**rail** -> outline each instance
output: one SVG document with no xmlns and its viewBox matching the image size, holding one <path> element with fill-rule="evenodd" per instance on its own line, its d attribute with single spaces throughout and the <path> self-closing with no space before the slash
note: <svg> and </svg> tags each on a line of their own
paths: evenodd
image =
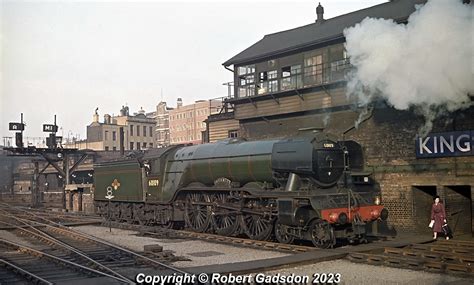
<svg viewBox="0 0 474 285">
<path fill-rule="evenodd" d="M 123 282 L 124 280 L 119 279 L 116 277 L 103 272 L 98 271 L 74 262 L 40 251 L 27 246 L 0 238 L 0 245 L 2 246 L 11 248 L 21 252 L 26 253 L 33 256 L 47 259 L 57 264 L 64 264 L 66 267 L 73 268 L 88 272 L 94 274 L 98 276 L 102 276 L 115 279 Z M 124 283 L 131 283 L 128 281 Z"/>
<path fill-rule="evenodd" d="M 103 246 L 107 246 L 113 249 L 127 254 L 139 260 L 144 261 L 153 266 L 157 267 L 161 267 L 172 271 L 181 274 L 187 274 L 187 272 L 177 268 L 168 265 L 162 262 L 157 261 L 150 258 L 127 249 L 116 245 L 104 240 L 82 232 L 66 227 L 61 224 L 22 209 L 15 208 L 16 211 L 24 212 L 26 214 L 38 219 L 45 221 L 46 223 L 35 221 L 34 222 L 36 226 L 43 226 L 61 234 L 69 236 L 75 239 L 86 239 L 90 241 L 94 242 Z"/>
<path fill-rule="evenodd" d="M 100 269 L 104 270 L 117 277 L 119 281 L 130 282 L 127 277 L 122 275 L 108 267 L 96 261 L 89 257 L 83 252 L 61 241 L 41 230 L 33 226 L 23 219 L 18 218 L 8 214 L 9 217 L 14 219 L 18 221 L 31 230 L 28 230 L 24 228 L 10 223 L 4 222 L 0 222 L 0 223 L 7 224 L 13 227 L 17 227 L 17 229 L 37 239 L 46 243 L 55 245 L 59 248 L 66 249 L 91 263 L 95 265 Z M 0 214 L 1 216 L 6 214 Z"/>
<path fill-rule="evenodd" d="M 0 259 L 0 263 L 7 267 L 8 267 L 19 273 L 20 275 L 25 276 L 28 280 L 33 281 L 34 281 L 34 283 L 50 285 L 55 284 L 53 283 L 48 281 L 33 273 L 23 269 L 24 268 L 19 267 L 14 264 L 2 259 Z"/>
</svg>

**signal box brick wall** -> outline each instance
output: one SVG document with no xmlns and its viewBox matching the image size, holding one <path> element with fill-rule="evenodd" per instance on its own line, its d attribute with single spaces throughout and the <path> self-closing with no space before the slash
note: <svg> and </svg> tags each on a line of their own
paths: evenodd
<svg viewBox="0 0 474 285">
<path fill-rule="evenodd" d="M 423 120 L 411 112 L 405 111 L 399 111 L 386 107 L 375 109 L 369 119 L 347 133 L 344 139 L 351 139 L 363 144 L 366 160 L 366 170 L 372 171 L 382 190 L 383 202 L 390 212 L 390 221 L 401 230 L 418 230 L 420 226 L 417 220 L 416 201 L 413 196 L 414 187 L 433 186 L 446 204 L 448 215 L 457 211 L 463 207 L 464 214 L 474 216 L 474 204 L 472 200 L 474 196 L 474 156 L 442 158 L 416 159 L 415 150 L 415 139 L 419 129 L 423 124 Z M 241 136 L 250 139 L 260 139 L 291 136 L 298 135 L 298 129 L 312 127 L 323 128 L 326 133 L 333 134 L 335 139 L 342 139 L 342 133 L 350 128 L 359 117 L 358 113 L 349 110 L 327 114 L 304 115 L 264 121 L 241 121 Z M 474 130 L 474 107 L 436 121 L 431 133 L 467 130 Z M 471 203 L 470 209 L 464 204 L 460 207 L 461 194 L 471 197 Z M 447 190 L 451 186 L 462 187 L 471 193 L 459 193 Z M 471 217 L 471 229 L 474 228 L 474 223 Z"/>
</svg>

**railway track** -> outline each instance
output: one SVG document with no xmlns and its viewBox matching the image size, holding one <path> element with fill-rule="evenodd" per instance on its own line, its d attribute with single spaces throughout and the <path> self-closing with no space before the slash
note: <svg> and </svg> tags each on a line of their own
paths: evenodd
<svg viewBox="0 0 474 285">
<path fill-rule="evenodd" d="M 35 247 L 20 244 L 7 240 L 0 239 L 0 247 L 4 248 L 0 253 L 0 275 L 0 280 L 10 280 L 21 279 L 46 284 L 74 280 L 79 280 L 93 278 L 102 278 L 112 283 L 132 283 L 136 274 L 149 270 L 153 270 L 154 274 L 160 275 L 179 274 L 186 274 L 186 272 L 159 261 L 115 245 L 106 241 L 71 229 L 37 214 L 16 209 L 10 212 L 8 208 L 3 207 L 0 211 L 0 216 L 3 220 L 0 224 L 15 228 L 15 232 Z"/>
<path fill-rule="evenodd" d="M 3 284 L 7 284 L 27 282 L 46 284 L 52 284 L 60 282 L 66 282 L 76 280 L 81 280 L 101 277 L 109 283 L 130 283 L 129 280 L 120 278 L 82 265 L 64 258 L 59 257 L 24 245 L 3 239 L 0 239 L 0 248 L 2 249 L 0 255 L 0 263 L 4 270 L 0 271 L 0 279 Z"/>
<path fill-rule="evenodd" d="M 461 275 L 474 278 L 474 241 L 460 241 L 450 240 L 448 241 L 438 241 L 428 244 L 414 244 L 401 248 L 396 248 L 386 247 L 381 251 L 366 253 L 349 253 L 348 259 L 355 262 L 377 265 L 381 265 L 402 268 L 417 270 L 423 270 L 431 272 L 452 274 L 453 275 Z"/>
<path fill-rule="evenodd" d="M 240 246 L 249 247 L 257 249 L 296 253 L 300 253 L 319 250 L 313 246 L 309 246 L 290 244 L 283 244 L 278 242 L 254 240 L 248 238 L 244 238 L 223 236 L 215 234 L 194 232 L 185 230 L 179 230 L 156 227 L 151 227 L 114 222 L 110 223 L 105 221 L 104 226 L 109 226 L 109 224 L 114 227 L 131 230 L 139 231 L 141 235 L 161 239 L 198 239 L 207 241 Z"/>
<path fill-rule="evenodd" d="M 56 223 L 67 226 L 80 225 L 100 224 L 102 221 L 102 219 L 98 217 L 87 215 L 70 214 L 66 213 L 48 211 L 37 209 L 26 208 L 20 207 L 13 207 L 10 205 L 4 203 L 0 203 L 0 211 L 7 211 L 11 215 L 20 218 L 28 219 L 32 221 L 45 221 L 41 218 L 43 218 Z M 0 225 L 0 230 L 10 230 L 15 228 L 3 225 Z M 0 216 L 0 221 L 11 221 L 11 219 L 4 216 Z"/>
<path fill-rule="evenodd" d="M 190 238 L 203 240 L 208 241 L 241 246 L 250 247 L 258 249 L 273 250 L 286 252 L 299 253 L 317 250 L 317 248 L 310 246 L 305 246 L 289 244 L 284 244 L 275 242 L 254 240 L 246 238 L 230 237 L 222 236 L 214 234 L 204 233 L 200 233 L 182 230 L 175 232 L 175 236 L 181 238 Z M 146 232 L 141 232 L 142 235 L 160 238 L 164 236 L 160 233 L 152 232 L 148 232 L 144 231 Z"/>
</svg>

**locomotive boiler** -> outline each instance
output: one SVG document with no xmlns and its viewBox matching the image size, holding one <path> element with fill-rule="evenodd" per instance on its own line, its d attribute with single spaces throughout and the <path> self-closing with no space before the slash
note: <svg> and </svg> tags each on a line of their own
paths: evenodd
<svg viewBox="0 0 474 285">
<path fill-rule="evenodd" d="M 387 220 L 388 212 L 381 204 L 380 191 L 368 173 L 363 172 L 363 158 L 361 145 L 353 141 L 336 141 L 328 138 L 325 134 L 319 133 L 295 138 L 260 141 L 247 141 L 239 139 L 229 139 L 209 144 L 189 146 L 172 146 L 165 148 L 149 150 L 137 158 L 111 162 L 95 165 L 95 201 L 98 212 L 104 215 L 110 212 L 113 220 L 169 227 L 185 227 L 196 232 L 212 232 L 227 236 L 246 234 L 251 239 L 263 240 L 274 238 L 282 243 L 292 243 L 295 239 L 311 241 L 314 245 L 323 248 L 332 247 L 338 238 L 354 241 L 363 241 L 377 224 Z"/>
</svg>

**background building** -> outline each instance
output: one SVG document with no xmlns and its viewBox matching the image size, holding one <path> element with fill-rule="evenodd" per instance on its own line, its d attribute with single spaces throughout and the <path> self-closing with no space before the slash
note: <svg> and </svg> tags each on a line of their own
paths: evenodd
<svg viewBox="0 0 474 285">
<path fill-rule="evenodd" d="M 123 148 L 124 151 L 129 150 L 140 150 L 156 147 L 155 138 L 156 119 L 145 116 L 145 111 L 142 109 L 133 115 L 130 115 L 128 107 L 123 107 L 120 111 L 120 116 L 111 116 L 105 113 L 103 122 L 99 122 L 99 114 L 96 112 L 93 117 L 93 122 L 87 128 L 87 140 L 73 143 L 67 146 L 83 149 L 84 148 L 95 150 L 119 151 Z"/>
<path fill-rule="evenodd" d="M 165 147 L 170 145 L 170 111 L 174 109 L 167 106 L 167 102 L 160 102 L 156 107 L 155 117 L 156 121 L 155 138 L 157 147 Z"/>
<path fill-rule="evenodd" d="M 183 106 L 182 99 L 178 97 L 177 102 L 177 108 L 169 111 L 170 140 L 171 144 L 185 144 L 189 143 L 194 144 L 199 144 L 203 142 L 203 132 L 206 133 L 206 125 L 205 121 L 209 115 L 219 113 L 222 107 L 222 100 L 201 100 L 197 101 L 193 104 Z"/>
</svg>

